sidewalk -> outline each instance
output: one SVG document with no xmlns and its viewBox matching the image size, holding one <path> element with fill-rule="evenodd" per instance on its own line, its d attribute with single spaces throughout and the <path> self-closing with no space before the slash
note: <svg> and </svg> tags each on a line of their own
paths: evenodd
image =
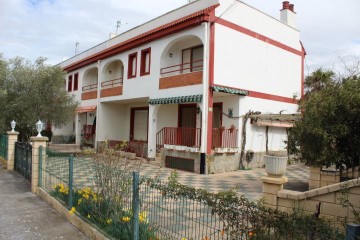
<svg viewBox="0 0 360 240">
<path fill-rule="evenodd" d="M 30 185 L 25 179 L 16 172 L 8 171 L 2 168 L 0 163 L 0 240 L 20 240 L 24 239 L 29 240 L 68 239 L 88 239 L 64 218 L 40 198 L 31 192 Z"/>
</svg>

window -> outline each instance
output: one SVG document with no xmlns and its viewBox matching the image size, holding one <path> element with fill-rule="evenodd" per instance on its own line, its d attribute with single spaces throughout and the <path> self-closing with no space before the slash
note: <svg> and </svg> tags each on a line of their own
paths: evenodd
<svg viewBox="0 0 360 240">
<path fill-rule="evenodd" d="M 150 61 L 151 53 L 151 48 L 148 48 L 141 51 L 141 63 L 140 72 L 140 76 L 142 76 L 150 74 L 150 65 L 151 59 Z"/>
<path fill-rule="evenodd" d="M 71 92 L 72 90 L 72 75 L 69 75 L 68 78 L 68 92 Z"/>
<path fill-rule="evenodd" d="M 128 79 L 133 78 L 137 77 L 136 76 L 137 68 L 137 53 L 133 53 L 129 55 L 128 70 Z"/>
<path fill-rule="evenodd" d="M 203 54 L 204 54 L 203 50 L 203 46 L 199 46 L 195 47 L 182 50 L 182 73 L 186 73 L 190 72 L 201 71 L 203 70 Z"/>
<path fill-rule="evenodd" d="M 74 85 L 73 90 L 76 91 L 78 90 L 78 73 L 75 73 L 74 76 Z"/>
</svg>

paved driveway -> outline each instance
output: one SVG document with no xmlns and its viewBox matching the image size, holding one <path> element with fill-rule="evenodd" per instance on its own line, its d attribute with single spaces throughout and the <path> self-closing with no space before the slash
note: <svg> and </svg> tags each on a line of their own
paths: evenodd
<svg viewBox="0 0 360 240">
<path fill-rule="evenodd" d="M 258 168 L 251 170 L 245 170 L 207 175 L 201 175 L 182 171 L 178 171 L 179 175 L 179 183 L 197 188 L 202 188 L 212 192 L 216 192 L 233 188 L 236 188 L 236 191 L 252 200 L 258 200 L 261 196 L 262 187 L 261 176 L 267 176 L 264 168 Z M 289 182 L 283 186 L 285 189 L 301 191 L 306 191 L 308 187 L 309 168 L 302 165 L 289 165 L 285 174 L 288 178 Z M 167 179 L 173 169 L 161 168 L 148 164 L 143 164 L 140 170 L 141 174 L 148 176 L 153 176 L 157 175 L 162 179 Z"/>
<path fill-rule="evenodd" d="M 0 164 L 0 240 L 37 240 L 60 239 L 88 239 L 54 209 L 50 207 L 47 203 L 31 192 L 29 183 L 21 176 L 16 172 L 5 171 Z"/>
<path fill-rule="evenodd" d="M 261 176 L 267 176 L 264 168 L 258 168 L 251 170 L 242 170 L 224 173 L 205 175 L 197 174 L 178 170 L 179 176 L 179 182 L 192 187 L 205 189 L 212 192 L 217 192 L 223 190 L 227 190 L 232 188 L 236 188 L 236 191 L 252 200 L 258 200 L 261 196 L 262 187 Z M 309 168 L 302 165 L 289 165 L 285 174 L 288 178 L 289 182 L 283 186 L 286 189 L 302 191 L 307 190 L 308 186 Z M 74 159 L 74 183 L 79 186 L 86 185 L 91 186 L 94 182 L 94 167 L 92 162 L 83 158 Z M 167 180 L 173 170 L 168 168 L 161 168 L 145 162 L 141 164 L 140 170 L 140 174 L 149 177 L 157 177 L 163 180 Z M 67 158 L 58 158 L 50 159 L 47 160 L 47 168 L 54 174 L 64 179 L 68 179 L 67 162 Z M 139 163 L 130 161 L 131 164 L 137 164 Z"/>
</svg>

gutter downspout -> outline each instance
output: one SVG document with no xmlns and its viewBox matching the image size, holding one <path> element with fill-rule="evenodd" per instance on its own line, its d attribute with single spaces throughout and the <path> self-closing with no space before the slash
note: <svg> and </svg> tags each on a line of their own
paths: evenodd
<svg viewBox="0 0 360 240">
<path fill-rule="evenodd" d="M 202 145 L 201 143 L 200 168 L 200 174 L 206 174 L 206 158 L 208 143 L 208 122 L 209 120 L 207 116 L 210 109 L 208 104 L 209 88 L 209 48 L 210 44 L 209 37 L 209 30 L 210 26 L 208 21 L 203 23 L 204 29 L 204 57 L 203 80 L 203 88 L 202 90 L 203 94 L 202 107 L 201 132 L 201 139 Z"/>
<path fill-rule="evenodd" d="M 101 77 L 102 73 L 101 68 L 101 60 L 98 60 L 97 64 L 98 66 L 98 75 L 97 98 L 96 119 L 96 123 L 94 148 L 97 150 L 98 140 L 98 133 L 100 116 L 100 102 L 101 84 Z"/>
</svg>

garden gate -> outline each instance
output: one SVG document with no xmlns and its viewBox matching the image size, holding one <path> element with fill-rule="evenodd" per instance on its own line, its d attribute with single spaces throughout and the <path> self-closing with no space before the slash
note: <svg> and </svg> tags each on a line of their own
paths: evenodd
<svg viewBox="0 0 360 240">
<path fill-rule="evenodd" d="M 20 142 L 16 142 L 15 145 L 15 170 L 19 172 L 26 179 L 30 181 L 31 181 L 32 165 L 32 146 L 30 143 Z"/>
</svg>

